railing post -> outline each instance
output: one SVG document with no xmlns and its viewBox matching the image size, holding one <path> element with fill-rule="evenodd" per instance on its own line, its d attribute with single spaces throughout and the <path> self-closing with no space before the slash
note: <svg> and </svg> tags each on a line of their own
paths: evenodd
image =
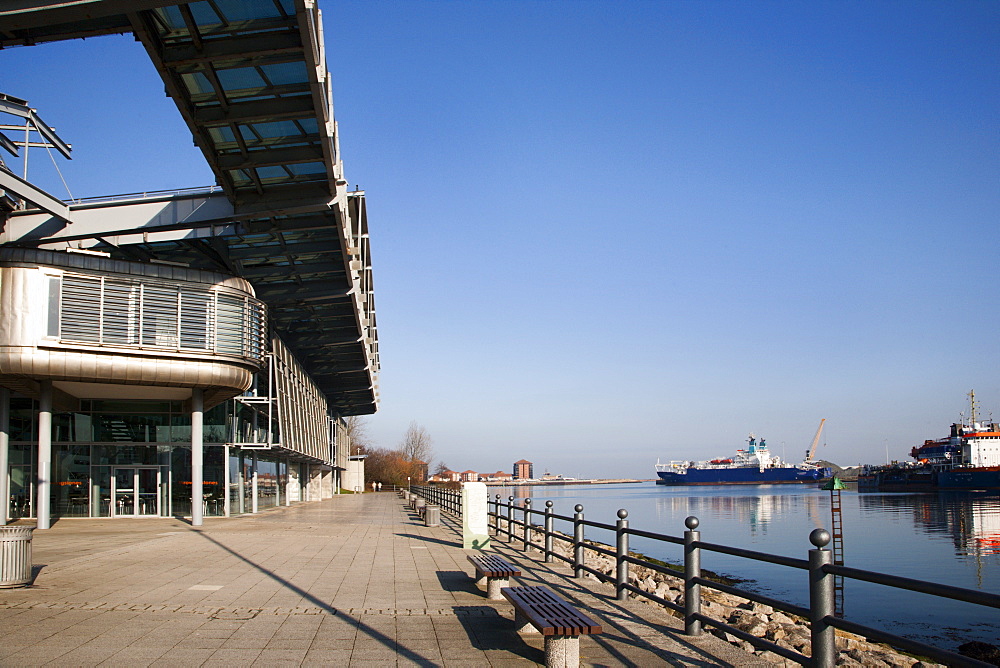
<svg viewBox="0 0 1000 668">
<path fill-rule="evenodd" d="M 580 503 L 574 506 L 574 539 L 573 543 L 574 547 L 573 565 L 575 578 L 581 578 L 584 572 L 582 568 L 584 564 L 584 523 L 583 525 L 584 516 L 583 512 L 584 508 Z"/>
<path fill-rule="evenodd" d="M 545 503 L 545 524 L 544 535 L 545 539 L 544 548 L 544 563 L 552 563 L 553 547 L 553 519 L 552 515 L 553 501 L 547 500 Z"/>
<path fill-rule="evenodd" d="M 508 498 L 507 517 L 508 521 L 507 530 L 508 542 L 512 542 L 515 538 L 513 529 L 514 515 L 514 496 L 510 495 Z"/>
<path fill-rule="evenodd" d="M 496 493 L 495 498 L 495 507 L 496 511 L 495 516 L 497 536 L 498 538 L 502 538 L 503 532 L 501 521 L 501 495 Z M 509 542 L 509 539 L 505 539 L 504 538 L 505 542 Z"/>
<path fill-rule="evenodd" d="M 702 624 L 695 616 L 700 615 L 701 607 L 700 585 L 694 581 L 701 576 L 700 559 L 700 549 L 695 544 L 700 538 L 700 531 L 696 530 L 700 523 L 697 517 L 690 516 L 685 519 L 685 525 L 688 529 L 684 534 L 684 575 L 685 583 L 684 594 L 685 634 L 692 636 L 700 636 L 702 632 Z"/>
<path fill-rule="evenodd" d="M 824 572 L 824 566 L 832 564 L 832 551 L 823 548 L 831 541 L 831 534 L 823 529 L 814 529 L 809 536 L 809 540 L 817 548 L 809 550 L 809 589 L 810 595 L 811 665 L 815 668 L 831 668 L 835 665 L 837 653 L 835 638 L 835 628 L 829 625 L 826 620 L 834 616 L 835 608 L 835 600 L 834 575 Z"/>
<path fill-rule="evenodd" d="M 523 533 L 522 537 L 523 545 L 523 551 L 527 553 L 530 547 L 531 533 L 529 529 L 531 520 L 530 511 L 531 513 L 531 499 L 527 497 L 524 501 L 523 510 Z"/>
<path fill-rule="evenodd" d="M 626 530 L 628 527 L 627 510 L 623 509 L 618 509 L 617 514 L 618 518 L 616 528 L 616 596 L 617 600 L 626 600 L 628 593 L 625 587 L 628 582 L 629 565 L 626 559 L 628 555 L 628 534 Z"/>
</svg>

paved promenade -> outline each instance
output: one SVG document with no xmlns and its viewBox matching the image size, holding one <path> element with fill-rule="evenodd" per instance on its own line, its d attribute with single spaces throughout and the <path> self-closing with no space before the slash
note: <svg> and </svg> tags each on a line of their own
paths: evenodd
<svg viewBox="0 0 1000 668">
<path fill-rule="evenodd" d="M 39 573 L 32 588 L 0 590 L 0 666 L 60 665 L 67 666 L 331 665 L 336 666 L 528 666 L 544 662 L 541 637 L 516 635 L 508 602 L 490 602 L 472 580 L 472 570 L 453 526 L 425 528 L 393 493 L 339 497 L 227 520 L 208 518 L 200 529 L 175 519 L 61 520 L 46 532 L 34 532 L 34 562 Z M 497 552 L 522 566 L 521 584 L 545 584 L 584 608 L 604 625 L 605 634 L 581 638 L 581 665 L 755 666 L 767 665 L 712 636 L 690 639 L 681 634 L 680 622 L 644 603 L 614 601 L 605 585 L 574 580 L 563 566 L 542 563 L 496 542 Z"/>
</svg>

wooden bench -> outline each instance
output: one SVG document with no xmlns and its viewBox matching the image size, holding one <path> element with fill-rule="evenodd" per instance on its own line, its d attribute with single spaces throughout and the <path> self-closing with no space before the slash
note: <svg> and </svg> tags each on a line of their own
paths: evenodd
<svg viewBox="0 0 1000 668">
<path fill-rule="evenodd" d="M 548 588 L 543 586 L 526 586 L 501 588 L 501 595 L 513 604 L 515 613 L 515 627 L 518 632 L 531 632 L 533 627 L 544 636 L 546 663 L 547 668 L 577 668 L 579 664 L 579 636 L 601 633 L 603 628 L 591 619 L 576 610 Z"/>
<path fill-rule="evenodd" d="M 468 559 L 473 565 L 476 571 L 476 585 L 486 585 L 488 598 L 492 600 L 503 600 L 501 593 L 501 588 L 509 586 L 509 577 L 521 576 L 521 572 L 518 568 L 501 557 L 494 555 L 480 554 L 482 555 L 468 555 Z"/>
</svg>

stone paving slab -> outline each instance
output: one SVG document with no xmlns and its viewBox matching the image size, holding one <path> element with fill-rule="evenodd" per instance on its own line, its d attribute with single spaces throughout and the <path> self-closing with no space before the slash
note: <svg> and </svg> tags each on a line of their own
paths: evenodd
<svg viewBox="0 0 1000 668">
<path fill-rule="evenodd" d="M 545 664 L 541 637 L 514 633 L 511 607 L 504 601 L 489 601 L 476 585 L 453 521 L 425 528 L 394 493 L 338 496 L 330 500 L 272 509 L 256 515 L 229 519 L 209 518 L 198 529 L 178 519 L 59 520 L 47 531 L 36 531 L 32 542 L 37 576 L 30 588 L 0 590 L 0 666 L 244 666 L 304 665 L 367 666 L 527 666 Z M 581 638 L 581 665 L 763 666 L 768 665 L 713 636 L 684 637 L 680 622 L 661 610 L 633 601 L 615 601 L 610 586 L 573 578 L 564 566 L 543 563 L 495 540 L 494 551 L 522 567 L 518 584 L 546 584 L 602 622 L 605 633 Z"/>
</svg>

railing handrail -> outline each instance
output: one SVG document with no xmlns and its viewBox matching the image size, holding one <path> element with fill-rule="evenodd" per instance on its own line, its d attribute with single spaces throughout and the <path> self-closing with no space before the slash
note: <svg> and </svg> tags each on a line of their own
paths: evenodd
<svg viewBox="0 0 1000 668">
<path fill-rule="evenodd" d="M 551 501 L 546 502 L 545 510 L 532 508 L 530 497 L 516 504 L 512 496 L 505 502 L 498 496 L 488 500 L 488 517 L 495 535 L 521 541 L 526 552 L 531 546 L 532 533 L 543 537 L 545 561 L 556 557 L 571 564 L 577 578 L 588 572 L 600 580 L 616 584 L 616 598 L 623 598 L 630 592 L 684 613 L 686 634 L 700 635 L 703 623 L 719 628 L 758 647 L 805 665 L 831 668 L 835 663 L 837 653 L 833 629 L 841 629 L 958 666 L 987 666 L 991 665 L 962 655 L 833 616 L 833 576 L 844 577 L 1000 609 L 1000 595 L 832 564 L 832 552 L 826 548 L 830 540 L 829 533 L 821 529 L 811 532 L 810 539 L 815 547 L 807 560 L 701 541 L 697 518 L 689 517 L 685 522 L 688 529 L 682 537 L 629 528 L 626 511 L 618 510 L 619 522 L 614 525 L 583 519 L 583 506 L 578 504 L 574 517 L 553 514 Z M 700 590 L 702 586 L 810 619 L 812 641 L 811 658 L 742 631 L 722 621 L 707 617 L 700 612 Z M 803 607 L 701 577 L 700 554 L 703 550 L 809 571 L 810 583 L 810 607 Z M 673 603 L 627 582 L 629 563 L 684 579 L 684 606 Z M 685 569 L 683 574 L 627 551 L 629 535 L 685 546 Z M 585 565 L 585 550 L 615 558 L 615 573 L 611 575 Z M 616 532 L 616 548 L 584 539 L 585 526 Z M 552 539 L 573 543 L 573 558 L 552 554 Z M 554 520 L 573 523 L 573 536 L 554 530 Z M 532 514 L 545 517 L 544 526 L 532 523 Z M 515 511 L 522 514 L 521 520 L 515 517 Z"/>
</svg>

